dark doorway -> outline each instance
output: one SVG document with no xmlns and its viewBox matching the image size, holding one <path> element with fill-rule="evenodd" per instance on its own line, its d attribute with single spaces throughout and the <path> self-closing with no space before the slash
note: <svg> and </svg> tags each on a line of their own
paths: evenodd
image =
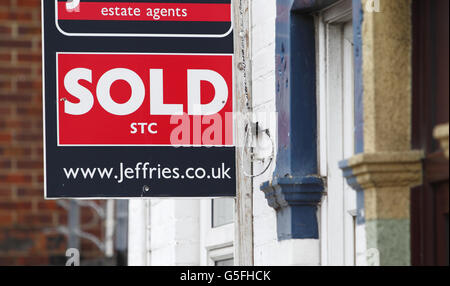
<svg viewBox="0 0 450 286">
<path fill-rule="evenodd" d="M 423 185 L 412 190 L 411 197 L 411 231 L 412 265 L 449 265 L 448 219 L 449 209 L 449 164 L 442 151 L 437 141 L 432 138 L 433 130 L 438 124 L 449 123 L 449 0 L 433 0 L 429 1 L 413 0 L 413 111 L 412 144 L 413 148 L 424 150 L 425 156 L 423 163 Z"/>
</svg>

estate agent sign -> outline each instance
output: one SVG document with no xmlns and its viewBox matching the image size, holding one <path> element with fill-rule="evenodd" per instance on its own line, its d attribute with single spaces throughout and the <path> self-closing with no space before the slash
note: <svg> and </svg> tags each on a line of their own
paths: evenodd
<svg viewBox="0 0 450 286">
<path fill-rule="evenodd" d="M 203 197 L 234 196 L 236 187 L 234 134 L 233 129 L 233 42 L 230 0 L 197 0 L 91 1 L 70 1 L 44 0 L 43 5 L 43 24 L 45 179 L 46 198 L 121 198 L 144 197 Z"/>
</svg>

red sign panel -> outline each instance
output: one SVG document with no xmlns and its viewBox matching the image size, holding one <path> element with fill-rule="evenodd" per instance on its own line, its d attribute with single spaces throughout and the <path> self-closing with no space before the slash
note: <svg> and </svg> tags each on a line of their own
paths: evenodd
<svg viewBox="0 0 450 286">
<path fill-rule="evenodd" d="M 77 11 L 66 8 L 67 2 L 58 2 L 58 20 L 101 20 L 105 21 L 109 20 L 136 21 L 192 21 L 215 22 L 231 22 L 231 9 L 230 4 L 204 3 L 145 3 L 137 2 L 133 3 L 125 2 L 92 2 L 80 3 Z"/>
<path fill-rule="evenodd" d="M 58 145 L 164 145 L 187 146 L 233 146 L 233 136 L 232 55 L 172 54 L 125 54 L 103 53 L 57 53 L 57 97 Z"/>
<path fill-rule="evenodd" d="M 175 0 L 104 1 L 98 0 L 75 0 L 71 1 L 61 0 L 55 0 L 55 17 L 57 29 L 66 36 L 109 36 L 120 37 L 126 35 L 130 35 L 134 37 L 198 37 L 221 38 L 229 36 L 232 30 L 232 17 L 231 0 L 216 0 L 212 1 L 198 0 L 181 1 Z"/>
</svg>

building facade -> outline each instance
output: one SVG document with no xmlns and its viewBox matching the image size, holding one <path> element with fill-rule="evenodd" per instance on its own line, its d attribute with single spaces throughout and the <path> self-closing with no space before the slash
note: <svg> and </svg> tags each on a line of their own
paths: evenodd
<svg viewBox="0 0 450 286">
<path fill-rule="evenodd" d="M 159 199 L 130 201 L 129 230 L 129 265 L 448 265 L 448 1 L 392 0 L 234 0 L 236 58 L 244 60 L 235 69 L 235 97 L 240 106 L 247 100 L 242 86 L 248 78 L 250 115 L 259 132 L 252 135 L 252 155 L 246 147 L 238 156 L 238 194 L 236 199 Z M 246 122 L 236 122 L 237 132 L 245 127 Z"/>
<path fill-rule="evenodd" d="M 160 265 L 302 265 L 315 266 L 338 265 L 448 265 L 449 242 L 448 225 L 449 187 L 448 183 L 449 89 L 448 38 L 449 30 L 449 0 L 233 0 L 235 49 L 235 100 L 237 109 L 247 116 L 236 120 L 238 186 L 236 198 L 168 199 L 142 199 L 111 201 L 43 201 L 43 185 L 40 0 L 5 0 L 0 2 L 0 265 L 65 265 L 67 248 L 80 248 L 82 262 L 155 266 Z"/>
</svg>

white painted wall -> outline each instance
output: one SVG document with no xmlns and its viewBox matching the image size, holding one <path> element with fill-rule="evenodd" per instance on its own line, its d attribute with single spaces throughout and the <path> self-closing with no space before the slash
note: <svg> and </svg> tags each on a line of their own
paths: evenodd
<svg viewBox="0 0 450 286">
<path fill-rule="evenodd" d="M 128 257 L 128 264 L 132 266 L 195 266 L 200 265 L 200 201 L 193 199 L 146 199 L 144 200 L 130 200 L 129 209 L 129 234 Z"/>
<path fill-rule="evenodd" d="M 251 0 L 251 37 L 252 71 L 252 94 L 253 106 L 259 123 L 262 123 L 263 128 L 269 127 L 271 135 L 276 139 L 277 135 L 276 130 L 277 123 L 276 118 L 273 114 L 276 110 L 275 105 L 276 96 L 275 67 L 275 35 L 276 1 L 272 0 Z M 269 206 L 263 192 L 259 189 L 262 183 L 271 179 L 275 166 L 274 162 L 270 169 L 263 175 L 254 179 L 253 187 L 254 245 L 255 265 L 319 265 L 319 240 L 296 240 L 278 241 L 277 236 L 276 211 Z M 262 171 L 264 165 L 256 163 L 255 168 L 255 173 Z M 265 118 L 264 112 L 270 113 L 269 118 Z M 266 140 L 261 145 L 268 143 L 266 138 L 262 137 L 261 140 Z M 267 154 L 269 150 L 259 150 Z"/>
<path fill-rule="evenodd" d="M 275 111 L 275 33 L 276 1 L 270 0 L 251 0 L 251 30 L 252 80 L 252 98 L 255 111 Z M 253 206 L 254 228 L 254 255 L 255 265 L 266 265 L 278 260 L 280 262 L 282 254 L 277 251 L 277 234 L 276 213 L 274 209 L 268 206 L 264 194 L 259 188 L 262 182 L 269 181 L 273 172 L 275 163 L 274 162 L 272 167 L 262 176 L 255 178 L 253 184 Z M 260 172 L 264 167 L 257 163 L 254 167 L 256 172 Z M 275 125 L 270 129 L 272 136 L 276 135 Z M 275 256 L 280 256 L 277 260 Z"/>
<path fill-rule="evenodd" d="M 148 265 L 148 259 L 147 254 L 148 250 L 146 238 L 147 233 L 146 229 L 147 223 L 146 201 L 142 200 L 135 199 L 129 201 L 128 230 L 128 266 L 143 266 Z"/>
<path fill-rule="evenodd" d="M 190 199 L 151 199 L 151 206 L 150 244 L 151 254 L 151 259 L 149 265 L 156 266 L 193 266 L 200 265 L 199 247 L 200 239 L 200 220 L 199 216 L 200 204 L 200 200 Z"/>
</svg>

